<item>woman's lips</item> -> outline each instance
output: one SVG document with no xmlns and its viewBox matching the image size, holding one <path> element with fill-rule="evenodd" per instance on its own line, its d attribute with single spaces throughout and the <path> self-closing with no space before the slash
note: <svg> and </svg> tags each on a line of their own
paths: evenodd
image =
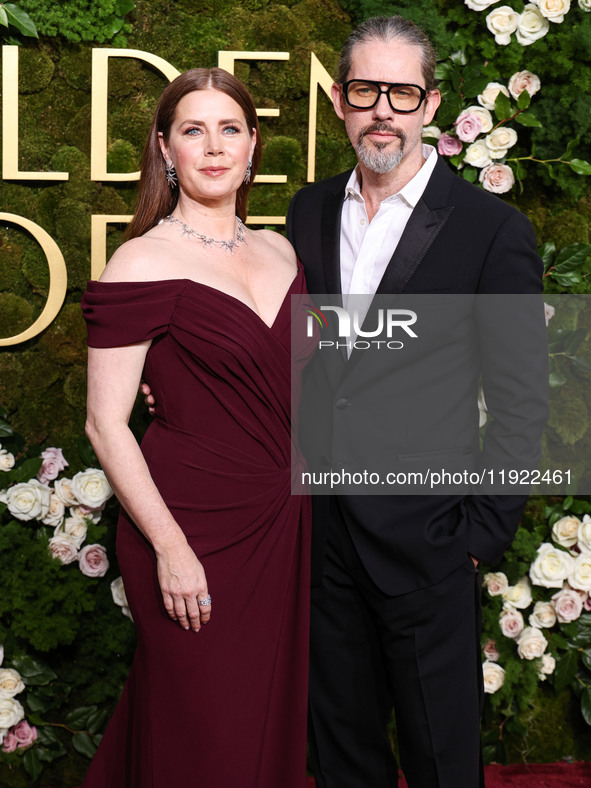
<svg viewBox="0 0 591 788">
<path fill-rule="evenodd" d="M 199 171 L 204 174 L 211 177 L 217 177 L 223 174 L 228 171 L 228 168 L 220 167 L 213 167 L 209 168 L 203 168 Z"/>
</svg>

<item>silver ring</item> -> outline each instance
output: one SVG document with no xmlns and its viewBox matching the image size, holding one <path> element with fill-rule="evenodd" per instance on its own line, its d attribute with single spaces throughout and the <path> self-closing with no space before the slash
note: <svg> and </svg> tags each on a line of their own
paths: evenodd
<svg viewBox="0 0 591 788">
<path fill-rule="evenodd" d="M 198 604 L 202 606 L 206 606 L 211 605 L 212 601 L 211 596 L 208 594 L 204 599 L 200 600 L 198 600 Z"/>
</svg>

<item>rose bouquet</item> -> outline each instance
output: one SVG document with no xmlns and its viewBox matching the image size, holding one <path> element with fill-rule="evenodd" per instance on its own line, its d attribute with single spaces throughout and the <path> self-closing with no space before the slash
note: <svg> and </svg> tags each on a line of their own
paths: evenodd
<svg viewBox="0 0 591 788">
<path fill-rule="evenodd" d="M 570 685 L 580 698 L 581 713 L 587 724 L 591 725 L 591 502 L 570 498 L 550 506 L 544 505 L 541 500 L 532 502 L 512 546 L 507 552 L 499 570 L 484 574 L 483 625 L 482 646 L 484 687 L 491 709 L 504 715 L 499 728 L 516 721 L 518 713 L 528 708 L 540 682 L 550 679 L 556 689 L 561 690 Z M 503 758 L 502 740 L 494 732 L 487 740 L 489 757 Z"/>
<path fill-rule="evenodd" d="M 538 76 L 527 70 L 514 73 L 506 84 L 484 77 L 480 66 L 467 64 L 463 52 L 457 52 L 446 61 L 439 63 L 436 73 L 443 99 L 437 115 L 437 125 L 426 126 L 423 131 L 424 138 L 436 145 L 439 153 L 447 159 L 467 181 L 480 184 L 485 190 L 498 194 L 507 193 L 527 176 L 526 163 L 544 166 L 550 177 L 554 177 L 553 164 L 567 165 L 575 174 L 591 175 L 591 166 L 588 162 L 571 157 L 578 140 L 569 142 L 563 155 L 557 159 L 535 159 L 535 145 L 531 146 L 529 155 L 520 149 L 518 156 L 515 150 L 528 144 L 510 124 L 514 123 L 525 129 L 541 128 L 542 124 L 529 109 L 532 97 L 541 90 L 541 82 Z"/>
<path fill-rule="evenodd" d="M 102 470 L 96 467 L 87 467 L 66 476 L 69 464 L 60 448 L 26 449 L 23 439 L 13 432 L 0 413 L 0 567 L 0 771 L 4 760 L 9 767 L 22 766 L 35 781 L 46 767 L 73 749 L 87 758 L 93 755 L 108 717 L 109 705 L 118 699 L 133 646 L 133 627 L 116 610 L 131 618 L 121 578 L 117 577 L 114 541 L 112 491 Z M 80 442 L 81 462 L 93 466 L 96 461 L 89 443 Z"/>
</svg>

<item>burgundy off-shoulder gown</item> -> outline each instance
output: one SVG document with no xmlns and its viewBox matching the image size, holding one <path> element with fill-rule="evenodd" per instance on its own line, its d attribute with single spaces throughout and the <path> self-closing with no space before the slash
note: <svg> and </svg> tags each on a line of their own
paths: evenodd
<svg viewBox="0 0 591 788">
<path fill-rule="evenodd" d="M 294 355 L 290 351 L 290 295 L 306 290 L 301 268 L 289 289 L 273 325 L 269 327 L 246 304 L 214 288 L 187 279 L 129 283 L 90 283 L 82 302 L 92 347 L 121 346 L 152 338 L 143 374 L 157 400 L 157 413 L 140 445 L 155 483 L 204 567 L 213 604 L 211 621 L 198 632 L 185 631 L 166 615 L 158 583 L 154 550 L 122 509 L 118 525 L 117 555 L 137 633 L 137 650 L 127 684 L 83 784 L 84 788 L 304 788 L 309 602 L 309 500 L 290 494 L 292 454 L 296 455 L 290 424 L 291 364 L 299 371 L 312 351 L 310 344 Z"/>
</svg>

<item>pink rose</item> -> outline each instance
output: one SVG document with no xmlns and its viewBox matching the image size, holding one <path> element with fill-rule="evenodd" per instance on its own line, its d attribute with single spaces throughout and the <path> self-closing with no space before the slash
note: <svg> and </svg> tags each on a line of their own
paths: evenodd
<svg viewBox="0 0 591 788">
<path fill-rule="evenodd" d="M 455 124 L 457 137 L 464 142 L 473 142 L 482 130 L 482 122 L 480 118 L 473 113 L 463 113 L 456 119 Z"/>
<path fill-rule="evenodd" d="M 556 612 L 557 620 L 561 623 L 567 623 L 575 620 L 579 618 L 582 612 L 583 606 L 583 600 L 579 592 L 565 585 L 563 589 L 551 597 Z"/>
<path fill-rule="evenodd" d="M 48 447 L 41 455 L 43 462 L 37 478 L 41 483 L 45 484 L 49 481 L 56 479 L 60 472 L 68 466 L 68 462 L 66 461 L 60 448 Z"/>
<path fill-rule="evenodd" d="M 109 567 L 109 562 L 107 558 L 106 550 L 102 545 L 96 544 L 85 546 L 79 553 L 79 563 L 81 572 L 88 577 L 101 577 L 105 575 Z"/>
<path fill-rule="evenodd" d="M 502 633 L 506 637 L 514 639 L 518 637 L 522 632 L 524 628 L 524 620 L 522 615 L 518 610 L 509 609 L 504 611 L 499 620 Z"/>
<path fill-rule="evenodd" d="M 583 604 L 585 611 L 591 611 L 591 597 L 587 597 Z"/>
<path fill-rule="evenodd" d="M 442 133 L 437 144 L 437 149 L 440 155 L 451 156 L 461 153 L 463 147 L 461 142 L 457 137 L 446 133 Z"/>
<path fill-rule="evenodd" d="M 513 187 L 515 180 L 512 169 L 508 165 L 494 163 L 481 170 L 479 179 L 483 186 L 487 191 L 499 194 L 507 192 Z"/>
<path fill-rule="evenodd" d="M 539 77 L 531 72 L 526 70 L 513 74 L 508 83 L 508 88 L 513 98 L 517 99 L 523 90 L 527 90 L 530 96 L 531 97 L 541 89 L 541 83 Z"/>
<path fill-rule="evenodd" d="M 19 748 L 23 748 L 28 746 L 34 742 L 37 738 L 37 731 L 36 727 L 30 725 L 27 720 L 23 720 L 13 727 L 12 732 L 18 743 Z"/>
<path fill-rule="evenodd" d="M 18 741 L 12 729 L 8 731 L 4 738 L 3 743 L 2 750 L 7 753 L 10 753 L 15 751 L 19 745 Z"/>
<path fill-rule="evenodd" d="M 499 658 L 499 654 L 496 647 L 495 641 L 490 638 L 483 648 L 483 653 L 486 659 L 492 662 L 497 662 Z"/>
</svg>

